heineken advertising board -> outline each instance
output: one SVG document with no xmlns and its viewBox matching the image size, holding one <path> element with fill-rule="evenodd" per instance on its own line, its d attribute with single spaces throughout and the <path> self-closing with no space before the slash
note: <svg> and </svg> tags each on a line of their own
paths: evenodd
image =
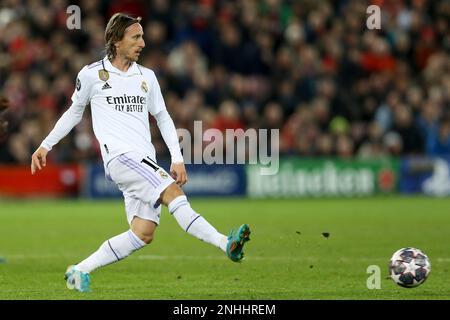
<svg viewBox="0 0 450 320">
<path fill-rule="evenodd" d="M 261 175 L 260 165 L 246 165 L 247 185 L 247 195 L 251 197 L 299 197 L 367 196 L 382 193 L 389 193 L 398 191 L 398 183 L 399 161 L 395 159 L 369 160 L 347 160 L 313 159 L 286 158 L 280 160 L 278 173 L 271 175 Z"/>
</svg>

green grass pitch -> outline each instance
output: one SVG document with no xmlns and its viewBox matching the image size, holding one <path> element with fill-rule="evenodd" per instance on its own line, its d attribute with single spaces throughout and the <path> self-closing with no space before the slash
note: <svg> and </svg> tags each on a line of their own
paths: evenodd
<svg viewBox="0 0 450 320">
<path fill-rule="evenodd" d="M 450 239 L 450 200 L 418 197 L 378 197 L 354 199 L 295 199 L 279 200 L 217 199 L 191 199 L 192 206 L 224 234 L 243 223 L 250 224 L 252 231 L 251 240 L 245 248 L 246 258 L 242 263 L 233 263 L 218 249 L 201 242 L 182 231 L 165 208 L 153 243 L 124 260 L 93 272 L 91 276 L 93 293 L 84 294 L 67 290 L 63 276 L 67 265 L 78 262 L 97 249 L 104 240 L 128 229 L 122 201 L 94 201 L 60 200 L 25 201 L 1 200 L 0 211 L 0 256 L 6 260 L 0 263 L 0 299 L 156 299 L 160 300 L 191 299 L 393 299 L 449 299 Z M 387 278 L 387 261 L 395 250 L 408 246 L 420 248 L 430 257 L 433 269 L 429 278 L 423 285 L 413 289 L 401 288 Z M 369 265 L 378 265 L 381 270 L 381 289 L 369 290 L 366 285 Z M 322 233 L 329 233 L 329 237 L 324 237 Z"/>
</svg>

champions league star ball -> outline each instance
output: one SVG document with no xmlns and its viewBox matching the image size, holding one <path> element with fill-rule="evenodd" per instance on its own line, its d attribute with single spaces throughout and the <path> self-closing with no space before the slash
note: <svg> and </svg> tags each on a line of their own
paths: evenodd
<svg viewBox="0 0 450 320">
<path fill-rule="evenodd" d="M 416 287 L 425 282 L 429 275 L 431 270 L 431 264 L 426 254 L 424 254 L 420 249 L 408 247 L 407 248 L 403 248 L 395 252 L 389 262 L 389 274 L 392 280 L 397 284 L 403 287 L 410 288 Z"/>
</svg>

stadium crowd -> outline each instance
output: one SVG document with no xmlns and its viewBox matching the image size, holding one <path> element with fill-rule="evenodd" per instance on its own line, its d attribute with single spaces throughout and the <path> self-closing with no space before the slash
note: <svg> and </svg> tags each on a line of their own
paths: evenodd
<svg viewBox="0 0 450 320">
<path fill-rule="evenodd" d="M 263 128 L 280 130 L 280 153 L 289 155 L 373 158 L 377 157 L 418 154 L 434 156 L 450 155 L 450 2 L 443 0 L 379 0 L 375 1 L 347 0 L 250 0 L 222 1 L 218 0 L 176 1 L 161 0 L 143 1 L 122 0 L 118 1 L 86 0 L 78 1 L 81 11 L 81 30 L 70 30 L 66 27 L 68 0 L 0 0 L 0 86 L 2 94 L 11 101 L 6 116 L 10 131 L 0 140 L 0 163 L 15 163 L 28 164 L 32 153 L 70 104 L 77 72 L 85 65 L 104 57 L 104 31 L 107 19 L 115 12 L 120 11 L 142 16 L 146 46 L 139 63 L 154 70 L 160 83 L 167 107 L 177 127 L 193 130 L 194 120 L 202 120 L 203 128 L 232 129 Z M 88 107 L 82 121 L 49 155 L 54 162 L 89 161 L 100 159 L 99 148 L 93 135 Z M 372 4 L 380 5 L 382 14 L 381 30 L 368 30 L 366 8 Z M 153 141 L 160 158 L 169 155 L 156 127 L 152 126 Z"/>
</svg>

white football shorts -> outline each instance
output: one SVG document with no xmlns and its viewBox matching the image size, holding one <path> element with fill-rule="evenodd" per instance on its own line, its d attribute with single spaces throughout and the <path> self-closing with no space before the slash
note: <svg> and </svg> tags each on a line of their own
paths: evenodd
<svg viewBox="0 0 450 320">
<path fill-rule="evenodd" d="M 107 174 L 123 193 L 128 224 L 129 222 L 130 226 L 135 215 L 143 219 L 150 220 L 159 225 L 160 221 L 161 205 L 159 202 L 160 195 L 174 180 L 170 175 L 153 160 L 149 156 L 136 152 L 128 152 L 117 157 L 110 161 L 107 166 Z"/>
</svg>

